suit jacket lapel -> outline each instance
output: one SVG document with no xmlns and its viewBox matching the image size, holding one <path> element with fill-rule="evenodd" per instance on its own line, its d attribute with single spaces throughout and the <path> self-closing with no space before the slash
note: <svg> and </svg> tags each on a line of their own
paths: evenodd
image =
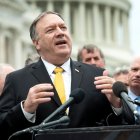
<svg viewBox="0 0 140 140">
<path fill-rule="evenodd" d="M 83 75 L 83 71 L 81 67 L 81 63 L 77 62 L 71 61 L 71 66 L 72 72 L 71 70 L 72 76 L 72 78 L 71 83 L 72 81 L 71 87 L 71 91 L 73 91 L 75 89 L 80 87 L 80 84 L 82 80 Z M 72 106 L 74 105 L 70 106 L 69 110 L 69 114 L 70 118 L 74 118 L 75 116 L 75 112 L 77 115 L 76 111 L 77 112 L 75 107 Z"/>
<path fill-rule="evenodd" d="M 32 66 L 31 72 L 35 78 L 40 82 L 38 83 L 50 83 L 54 86 L 50 77 L 41 59 L 36 63 L 36 64 Z M 55 87 L 53 91 L 54 92 L 54 96 L 52 98 L 60 107 L 61 103 L 61 102 L 59 98 L 57 93 L 56 92 Z"/>
<path fill-rule="evenodd" d="M 80 83 L 82 79 L 83 72 L 81 68 L 81 64 L 77 62 L 71 61 L 71 71 L 72 75 L 71 86 L 71 91 L 72 91 L 80 86 Z"/>
</svg>

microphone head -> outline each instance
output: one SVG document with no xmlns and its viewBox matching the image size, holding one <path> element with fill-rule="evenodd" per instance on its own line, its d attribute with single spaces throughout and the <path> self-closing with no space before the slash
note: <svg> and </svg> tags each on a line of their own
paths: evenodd
<svg viewBox="0 0 140 140">
<path fill-rule="evenodd" d="M 79 88 L 75 89 L 74 89 L 71 94 L 71 95 L 69 96 L 74 98 L 74 102 L 77 104 L 83 100 L 85 96 L 85 91 L 83 89 Z"/>
<path fill-rule="evenodd" d="M 70 122 L 70 118 L 68 116 L 64 116 L 58 120 L 60 121 L 58 122 L 63 123 L 69 123 Z"/>
<path fill-rule="evenodd" d="M 121 98 L 121 93 L 123 92 L 128 93 L 128 91 L 126 85 L 122 82 L 118 81 L 114 83 L 112 88 L 114 93 L 116 96 Z"/>
</svg>

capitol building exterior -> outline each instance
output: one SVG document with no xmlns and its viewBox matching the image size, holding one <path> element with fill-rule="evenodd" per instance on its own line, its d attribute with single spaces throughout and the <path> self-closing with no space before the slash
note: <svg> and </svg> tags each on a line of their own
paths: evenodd
<svg viewBox="0 0 140 140">
<path fill-rule="evenodd" d="M 122 65 L 128 65 L 131 59 L 133 54 L 130 48 L 129 35 L 129 17 L 131 6 L 129 0 L 11 0 L 0 0 L 0 46 L 0 63 L 9 63 L 18 69 L 24 67 L 25 60 L 32 53 L 36 52 L 35 48 L 32 43 L 29 34 L 29 27 L 31 23 L 37 15 L 46 10 L 51 11 L 59 12 L 63 17 L 68 26 L 72 36 L 73 44 L 72 58 L 76 60 L 77 51 L 84 45 L 91 43 L 97 45 L 103 52 L 105 56 L 106 62 L 106 66 L 109 70 L 113 70 L 116 67 Z"/>
</svg>

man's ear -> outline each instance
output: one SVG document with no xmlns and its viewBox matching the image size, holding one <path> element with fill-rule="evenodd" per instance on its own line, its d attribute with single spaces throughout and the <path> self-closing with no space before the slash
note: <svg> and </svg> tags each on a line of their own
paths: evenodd
<svg viewBox="0 0 140 140">
<path fill-rule="evenodd" d="M 39 40 L 37 39 L 38 40 L 33 40 L 33 43 L 37 50 L 41 49 L 40 48 L 39 44 Z"/>
</svg>

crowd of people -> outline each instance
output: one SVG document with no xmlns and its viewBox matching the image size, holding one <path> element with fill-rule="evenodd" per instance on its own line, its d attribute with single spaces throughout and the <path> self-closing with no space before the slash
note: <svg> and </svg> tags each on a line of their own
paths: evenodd
<svg viewBox="0 0 140 140">
<path fill-rule="evenodd" d="M 14 67 L 9 64 L 5 63 L 0 63 L 0 96 L 1 96 L 4 85 L 7 74 L 8 74 L 14 71 L 16 69 L 12 68 Z"/>
<path fill-rule="evenodd" d="M 58 108 L 63 104 L 60 99 L 54 83 L 55 76 L 56 74 L 54 70 L 56 68 L 60 68 L 64 70 L 61 73 L 63 79 L 65 96 L 67 100 L 73 91 L 78 88 L 82 89 L 84 92 L 84 99 L 80 103 L 71 105 L 68 110 L 60 113 L 49 120 L 52 121 L 58 119 L 65 115 L 69 115 L 70 122 L 67 128 L 89 127 L 128 124 L 135 124 L 135 121 L 128 121 L 127 115 L 123 107 L 121 99 L 114 95 L 112 88 L 113 83 L 117 80 L 116 76 L 118 73 L 111 77 L 105 67 L 105 57 L 102 51 L 96 45 L 90 44 L 85 45 L 78 53 L 77 57 L 77 61 L 72 60 L 71 56 L 72 46 L 72 42 L 70 34 L 66 25 L 62 17 L 58 13 L 52 12 L 43 12 L 33 21 L 30 27 L 30 36 L 38 54 L 33 60 L 29 58 L 25 63 L 25 67 L 19 70 L 15 70 L 7 75 L 2 93 L 0 97 L 0 131 L 2 135 L 6 130 L 7 134 L 3 136 L 3 140 L 7 140 L 9 136 L 13 134 L 13 133 L 32 126 L 38 125 Z M 132 62 L 127 72 L 127 79 L 128 93 L 133 100 L 140 96 L 140 57 L 136 57 Z M 31 134 L 26 134 L 21 139 L 28 139 L 32 137 Z"/>
</svg>

